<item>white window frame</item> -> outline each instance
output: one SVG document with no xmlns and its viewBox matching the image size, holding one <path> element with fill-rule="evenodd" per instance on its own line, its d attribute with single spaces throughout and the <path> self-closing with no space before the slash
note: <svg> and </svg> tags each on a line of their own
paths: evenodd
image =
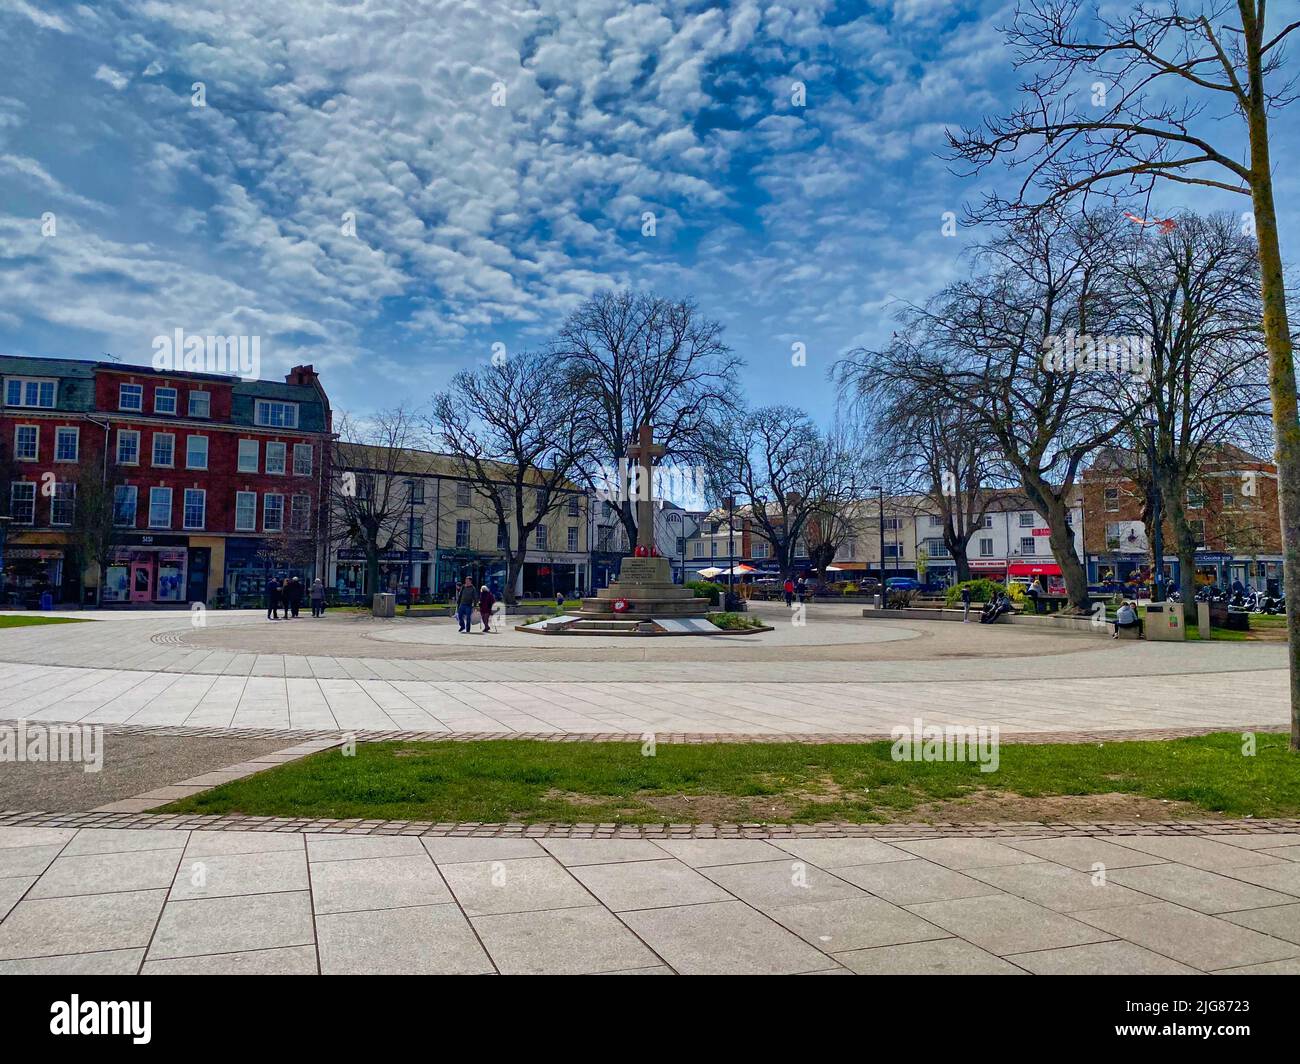
<svg viewBox="0 0 1300 1064">
<path fill-rule="evenodd" d="M 570 553 L 576 553 L 579 549 L 579 531 L 578 526 L 568 526 L 567 531 L 567 548 Z"/>
<path fill-rule="evenodd" d="M 80 454 L 79 447 L 79 426 L 56 426 L 54 430 L 55 437 L 54 462 L 75 463 L 79 461 Z M 60 438 L 62 434 L 72 434 L 73 444 L 72 457 L 59 457 Z"/>
<path fill-rule="evenodd" d="M 287 447 L 283 441 L 266 441 L 265 450 L 265 474 L 281 476 L 286 475 Z M 272 453 L 279 453 L 278 469 L 272 467 Z"/>
<path fill-rule="evenodd" d="M 120 484 L 115 486 L 113 508 L 113 527 L 118 528 L 135 528 L 138 520 L 138 489 L 136 485 L 124 485 Z M 129 522 L 119 521 L 118 493 L 129 493 L 131 501 L 131 514 Z"/>
<path fill-rule="evenodd" d="M 1119 512 L 1120 508 L 1119 488 L 1103 488 L 1103 505 L 1105 512 Z M 1111 505 L 1112 501 L 1112 496 L 1114 505 Z"/>
<path fill-rule="evenodd" d="M 206 525 L 206 490 L 198 488 L 187 488 L 183 490 L 182 503 L 182 530 L 203 530 Z M 188 519 L 190 506 L 190 498 L 192 494 L 196 494 L 200 497 L 201 513 L 201 518 L 198 524 L 191 523 Z"/>
<path fill-rule="evenodd" d="M 36 481 L 13 481 L 11 484 L 10 513 L 13 525 L 30 526 L 35 526 L 36 492 Z M 25 521 L 20 519 L 17 513 L 17 507 L 19 503 L 19 495 L 30 493 L 26 499 L 20 500 L 25 504 L 30 502 L 31 510 L 30 519 Z M 18 489 L 23 489 L 22 493 Z"/>
<path fill-rule="evenodd" d="M 191 434 L 186 436 L 186 445 L 185 468 L 189 470 L 208 470 L 210 441 L 208 436 L 200 434 Z M 194 440 L 203 440 L 203 465 L 191 464 L 190 445 Z"/>
<path fill-rule="evenodd" d="M 994 540 L 990 537 L 981 537 L 979 540 L 979 556 L 982 558 L 992 558 L 994 555 Z"/>
<path fill-rule="evenodd" d="M 176 463 L 176 437 L 175 433 L 162 433 L 154 432 L 151 441 L 151 468 L 176 468 Z M 157 459 L 157 451 L 158 441 L 164 438 L 169 439 L 171 443 L 171 462 L 160 463 Z"/>
<path fill-rule="evenodd" d="M 289 523 L 290 531 L 294 532 L 307 533 L 311 531 L 311 495 L 303 493 L 296 493 L 291 496 L 290 502 Z M 299 503 L 302 499 L 302 513 L 303 519 L 300 524 L 296 517 L 299 510 Z M 417 529 L 422 527 L 418 522 L 414 525 Z"/>
<path fill-rule="evenodd" d="M 155 389 L 153 411 L 155 415 L 163 414 L 175 416 L 178 410 L 179 402 L 179 389 L 173 386 L 157 386 Z M 171 404 L 171 410 L 159 409 L 159 397 L 165 393 L 170 394 Z"/>
<path fill-rule="evenodd" d="M 208 390 L 192 389 L 187 392 L 187 416 L 193 418 L 202 418 L 206 419 L 211 417 L 211 394 Z M 194 407 L 196 397 L 203 397 L 205 404 L 205 409 L 203 413 L 196 413 Z"/>
<path fill-rule="evenodd" d="M 237 491 L 234 518 L 234 525 L 235 531 L 255 532 L 257 528 L 257 513 L 258 507 L 257 502 L 258 496 L 256 491 Z M 252 498 L 251 516 L 251 523 L 241 524 L 240 519 L 240 501 L 242 497 Z"/>
<path fill-rule="evenodd" d="M 54 378 L 49 378 L 18 376 L 5 376 L 4 381 L 5 386 L 4 395 L 4 405 L 10 407 L 36 409 L 54 409 L 57 405 L 58 381 Z M 11 382 L 19 384 L 19 402 L 9 402 L 9 388 Z M 52 389 L 49 403 L 40 402 L 42 385 L 50 385 Z M 27 402 L 27 390 L 29 385 L 36 385 L 36 403 Z"/>
<path fill-rule="evenodd" d="M 149 499 L 148 525 L 149 529 L 168 529 L 172 527 L 172 491 L 170 487 L 154 486 L 150 488 Z M 166 524 L 156 524 L 154 519 L 155 511 L 155 494 L 165 492 L 167 500 L 167 511 Z"/>
<path fill-rule="evenodd" d="M 549 532 L 548 528 L 545 524 L 541 524 L 535 529 L 534 536 L 535 549 L 542 551 L 549 549 Z"/>
<path fill-rule="evenodd" d="M 279 400 L 255 399 L 254 424 L 263 427 L 297 429 L 299 422 L 299 404 L 295 402 Z M 269 412 L 278 408 L 291 413 L 293 417 L 276 422 Z"/>
<path fill-rule="evenodd" d="M 32 462 L 39 462 L 40 435 L 40 425 L 15 425 L 14 451 L 15 461 Z M 19 432 L 29 429 L 35 433 L 34 452 L 29 456 L 20 453 L 19 441 Z"/>
<path fill-rule="evenodd" d="M 1035 525 L 1035 514 L 1031 512 L 1020 512 L 1018 515 L 1018 528 L 1033 528 Z"/>
<path fill-rule="evenodd" d="M 293 448 L 292 467 L 294 476 L 311 476 L 314 468 L 314 449 L 312 445 L 307 443 L 294 443 Z M 423 503 L 423 480 L 416 480 L 417 490 L 416 502 Z M 306 467 L 305 472 L 301 467 L 299 459 L 302 454 L 306 455 Z"/>
<path fill-rule="evenodd" d="M 118 408 L 120 411 L 137 412 L 143 412 L 143 398 L 144 390 L 143 385 L 123 382 L 119 384 L 119 404 Z M 138 391 L 139 395 L 139 401 L 134 405 L 127 405 L 126 400 L 127 389 L 133 389 Z"/>
<path fill-rule="evenodd" d="M 1036 555 L 1036 537 L 1021 537 L 1020 546 L 1020 552 L 1022 556 Z"/>
<path fill-rule="evenodd" d="M 467 519 L 457 519 L 456 524 L 455 541 L 456 547 L 461 549 L 469 547 L 471 542 L 472 528 L 470 521 Z M 462 525 L 464 532 L 464 539 L 462 543 Z"/>
<path fill-rule="evenodd" d="M 285 496 L 281 493 L 263 493 L 263 532 L 279 532 L 284 530 L 284 502 Z M 269 523 L 269 517 L 273 508 L 270 504 L 271 499 L 278 499 L 278 511 L 279 519 L 277 524 L 273 526 Z"/>
<path fill-rule="evenodd" d="M 54 486 L 54 493 L 50 498 L 50 527 L 71 527 L 75 519 L 76 487 L 75 482 L 65 481 L 57 481 Z M 56 520 L 57 507 L 59 500 L 59 495 L 66 491 L 71 497 L 72 508 L 67 516 L 67 520 L 62 521 Z"/>
<path fill-rule="evenodd" d="M 140 466 L 141 434 L 139 430 L 117 429 L 117 436 L 115 454 L 117 465 L 134 466 Z M 124 437 L 133 438 L 135 457 L 134 461 L 122 461 L 122 444 Z"/>
<path fill-rule="evenodd" d="M 237 461 L 237 472 L 244 473 L 260 473 L 259 465 L 261 452 L 259 439 L 240 438 L 238 442 Z M 252 444 L 252 466 L 245 465 L 245 444 Z"/>
<path fill-rule="evenodd" d="M 455 505 L 459 507 L 466 507 L 471 505 L 472 501 L 472 489 L 469 483 L 465 481 L 456 481 L 456 500 Z"/>
</svg>

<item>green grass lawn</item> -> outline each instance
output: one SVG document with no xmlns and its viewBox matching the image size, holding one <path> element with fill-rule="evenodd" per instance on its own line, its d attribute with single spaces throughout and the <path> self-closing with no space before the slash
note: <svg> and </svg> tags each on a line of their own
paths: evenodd
<svg viewBox="0 0 1300 1064">
<path fill-rule="evenodd" d="M 81 623 L 90 619 L 81 618 L 35 615 L 0 615 L 0 628 L 15 628 L 40 625 L 54 624 Z"/>
<path fill-rule="evenodd" d="M 1055 745 L 1002 744 L 999 771 L 982 774 L 974 763 L 907 763 L 891 760 L 889 743 L 805 745 L 799 743 L 658 745 L 655 756 L 642 756 L 640 744 L 508 741 L 359 744 L 352 758 L 333 749 L 162 807 L 165 812 L 480 822 L 533 821 L 635 823 L 752 820 L 788 822 L 944 819 L 941 808 L 977 798 L 1021 796 L 1046 803 L 1050 796 L 1128 794 L 1148 801 L 1186 802 L 1185 812 L 1208 810 L 1236 816 L 1292 816 L 1300 814 L 1300 755 L 1288 752 L 1286 735 L 1259 734 L 1255 756 L 1243 756 L 1240 734 L 1223 733 L 1182 740 Z"/>
</svg>

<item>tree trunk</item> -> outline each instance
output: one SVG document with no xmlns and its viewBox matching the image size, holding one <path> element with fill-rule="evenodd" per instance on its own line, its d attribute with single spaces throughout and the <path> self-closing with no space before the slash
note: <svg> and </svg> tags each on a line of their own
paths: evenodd
<svg viewBox="0 0 1300 1064">
<path fill-rule="evenodd" d="M 955 565 L 957 582 L 960 583 L 971 579 L 971 573 L 967 549 L 963 548 L 949 551 L 952 555 Z"/>
<path fill-rule="evenodd" d="M 515 590 L 519 575 L 523 571 L 526 549 L 521 547 L 514 552 L 507 554 L 507 585 L 502 591 L 507 605 L 516 605 L 519 599 L 519 595 Z M 526 542 L 526 538 L 521 532 L 518 540 L 522 544 Z"/>
<path fill-rule="evenodd" d="M 379 557 L 377 543 L 368 542 L 365 547 L 366 553 L 366 567 L 367 577 L 366 584 L 373 604 L 373 595 L 379 591 Z"/>
<path fill-rule="evenodd" d="M 1275 431 L 1284 590 L 1288 591 L 1287 608 L 1291 719 L 1291 750 L 1300 750 L 1300 596 L 1300 470 L 1300 419 L 1298 415 L 1295 371 L 1286 304 L 1286 294 L 1270 170 L 1267 117 L 1261 101 L 1251 107 L 1249 122 L 1252 157 L 1252 193 L 1261 272 L 1264 335 L 1269 354 L 1269 381 Z M 1252 77 L 1252 100 L 1262 101 L 1262 92 L 1257 90 L 1257 75 Z"/>
<path fill-rule="evenodd" d="M 1090 605 L 1086 573 L 1074 550 L 1074 537 L 1070 526 L 1066 519 L 1068 511 L 1061 498 L 1053 495 L 1047 498 L 1047 512 L 1042 515 L 1047 520 L 1050 532 L 1049 541 L 1054 557 L 1062 572 L 1070 605 L 1078 610 L 1087 611 Z"/>
</svg>

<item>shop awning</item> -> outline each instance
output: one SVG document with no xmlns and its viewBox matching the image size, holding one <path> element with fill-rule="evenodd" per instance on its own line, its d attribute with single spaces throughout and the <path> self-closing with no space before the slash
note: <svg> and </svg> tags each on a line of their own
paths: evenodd
<svg viewBox="0 0 1300 1064">
<path fill-rule="evenodd" d="M 1053 576 L 1062 576 L 1060 566 L 1054 563 L 1012 563 L 1008 568 L 1008 575 L 1013 576 L 1036 576 L 1040 575 Z"/>
<path fill-rule="evenodd" d="M 972 571 L 987 572 L 1003 572 L 1006 568 L 1006 562 L 999 560 L 981 560 L 973 559 L 969 561 L 969 566 Z"/>
</svg>

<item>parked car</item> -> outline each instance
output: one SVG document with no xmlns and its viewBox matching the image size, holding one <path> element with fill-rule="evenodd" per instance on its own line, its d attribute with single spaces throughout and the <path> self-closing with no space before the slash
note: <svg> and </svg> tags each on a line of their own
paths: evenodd
<svg viewBox="0 0 1300 1064">
<path fill-rule="evenodd" d="M 892 577 L 886 579 L 886 587 L 887 591 L 918 591 L 922 589 L 922 585 L 917 579 L 910 577 Z"/>
</svg>

